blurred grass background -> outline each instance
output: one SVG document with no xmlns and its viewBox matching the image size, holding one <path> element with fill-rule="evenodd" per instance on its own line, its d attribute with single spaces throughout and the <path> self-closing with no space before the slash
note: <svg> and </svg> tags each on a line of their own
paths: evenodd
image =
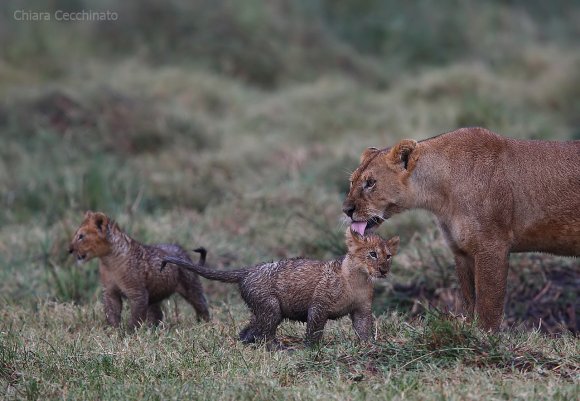
<svg viewBox="0 0 580 401">
<path fill-rule="evenodd" d="M 176 241 L 188 247 L 203 245 L 210 250 L 209 262 L 221 268 L 292 256 L 331 258 L 344 252 L 341 207 L 350 171 L 356 167 L 360 153 L 368 146 L 386 146 L 401 138 L 425 138 L 463 126 L 480 125 L 510 137 L 560 140 L 580 139 L 580 7 L 574 1 L 449 1 L 307 0 L 187 1 L 32 0 L 3 2 L 0 6 L 0 289 L 3 302 L 35 305 L 38 299 L 95 303 L 99 294 L 96 261 L 80 269 L 66 256 L 67 243 L 86 209 L 102 210 L 117 219 L 132 236 L 144 242 Z M 429 214 L 413 212 L 392 219 L 380 229 L 383 235 L 401 235 L 403 245 L 390 280 L 377 286 L 376 314 L 392 309 L 413 315 L 424 310 L 418 301 L 457 311 L 456 281 L 451 258 Z M 578 261 L 541 255 L 513 256 L 506 325 L 522 324 L 551 332 L 578 328 Z M 117 21 L 55 22 L 54 11 L 109 10 L 118 13 Z M 232 287 L 205 282 L 210 299 L 238 299 Z M 51 12 L 52 21 L 16 21 L 14 10 Z"/>
</svg>

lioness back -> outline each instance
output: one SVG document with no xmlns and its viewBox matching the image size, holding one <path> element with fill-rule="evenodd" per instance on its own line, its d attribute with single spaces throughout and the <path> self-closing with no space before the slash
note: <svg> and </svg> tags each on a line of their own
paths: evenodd
<svg viewBox="0 0 580 401">
<path fill-rule="evenodd" d="M 513 246 L 513 251 L 542 251 L 567 256 L 580 255 L 580 141 L 558 142 L 536 141 L 518 141 L 510 140 L 509 144 L 513 149 L 513 166 L 509 172 L 514 195 L 514 220 L 519 222 L 515 227 L 514 237 L 518 239 Z"/>
<path fill-rule="evenodd" d="M 455 206 L 470 208 L 467 213 L 477 213 L 477 208 L 484 214 L 489 209 L 510 227 L 513 244 L 511 250 L 515 252 L 540 251 L 567 256 L 580 254 L 580 141 L 561 142 L 534 140 L 518 140 L 503 137 L 485 129 L 468 128 L 441 135 L 421 142 L 428 147 L 422 151 L 426 157 L 431 147 L 436 153 L 437 164 L 448 163 L 451 176 L 446 179 L 454 184 L 448 188 L 453 198 L 464 199 L 465 203 Z"/>
</svg>

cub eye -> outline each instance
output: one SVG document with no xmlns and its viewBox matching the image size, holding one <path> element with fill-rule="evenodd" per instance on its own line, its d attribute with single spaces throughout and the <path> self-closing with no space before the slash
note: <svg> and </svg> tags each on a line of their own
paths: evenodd
<svg viewBox="0 0 580 401">
<path fill-rule="evenodd" d="M 377 259 L 377 253 L 375 251 L 371 251 L 370 253 L 369 251 L 369 256 L 373 259 Z"/>
<path fill-rule="evenodd" d="M 390 260 L 392 255 L 388 254 L 386 256 L 387 261 L 388 260 Z"/>
<path fill-rule="evenodd" d="M 84 237 L 84 235 L 83 234 L 79 234 L 78 237 L 78 239 L 79 241 L 83 239 Z"/>
<path fill-rule="evenodd" d="M 377 181 L 371 178 L 370 178 L 365 181 L 364 186 L 365 189 L 370 189 L 374 187 Z"/>
</svg>

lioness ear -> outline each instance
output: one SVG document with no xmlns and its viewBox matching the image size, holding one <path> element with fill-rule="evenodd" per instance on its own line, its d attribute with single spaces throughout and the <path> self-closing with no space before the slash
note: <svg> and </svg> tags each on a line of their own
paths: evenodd
<svg viewBox="0 0 580 401">
<path fill-rule="evenodd" d="M 387 242 L 387 246 L 393 255 L 395 255 L 398 251 L 400 242 L 400 238 L 397 236 L 390 238 Z"/>
<path fill-rule="evenodd" d="M 403 169 L 407 170 L 410 156 L 417 144 L 416 140 L 408 139 L 404 139 L 397 144 L 391 148 L 387 156 L 390 162 L 396 164 L 402 164 Z"/>
<path fill-rule="evenodd" d="M 369 160 L 370 158 L 378 152 L 379 152 L 379 149 L 374 147 L 368 147 L 361 155 L 360 160 L 360 164 L 362 164 Z"/>
<path fill-rule="evenodd" d="M 363 237 L 358 233 L 354 231 L 349 227 L 348 227 L 346 231 L 346 244 L 349 251 L 353 251 L 357 249 L 364 241 Z"/>
<path fill-rule="evenodd" d="M 87 210 L 84 215 L 85 218 L 87 218 L 93 215 L 93 212 L 91 210 Z"/>
</svg>

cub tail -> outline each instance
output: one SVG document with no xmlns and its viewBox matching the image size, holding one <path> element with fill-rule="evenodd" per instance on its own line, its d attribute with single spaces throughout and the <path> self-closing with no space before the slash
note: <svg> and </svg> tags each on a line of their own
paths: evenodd
<svg viewBox="0 0 580 401">
<path fill-rule="evenodd" d="M 195 264 L 190 261 L 180 258 L 172 256 L 165 256 L 160 268 L 162 271 L 167 263 L 173 264 L 185 269 L 190 270 L 208 279 L 231 283 L 237 283 L 247 276 L 248 272 L 248 269 L 243 269 L 227 271 L 222 271 L 210 269 L 202 265 L 205 261 L 204 254 L 200 252 L 200 264 Z"/>
<path fill-rule="evenodd" d="M 206 258 L 207 254 L 207 250 L 203 247 L 200 247 L 192 250 L 195 252 L 200 254 L 200 258 L 198 262 L 199 265 L 201 266 L 205 266 Z"/>
</svg>

